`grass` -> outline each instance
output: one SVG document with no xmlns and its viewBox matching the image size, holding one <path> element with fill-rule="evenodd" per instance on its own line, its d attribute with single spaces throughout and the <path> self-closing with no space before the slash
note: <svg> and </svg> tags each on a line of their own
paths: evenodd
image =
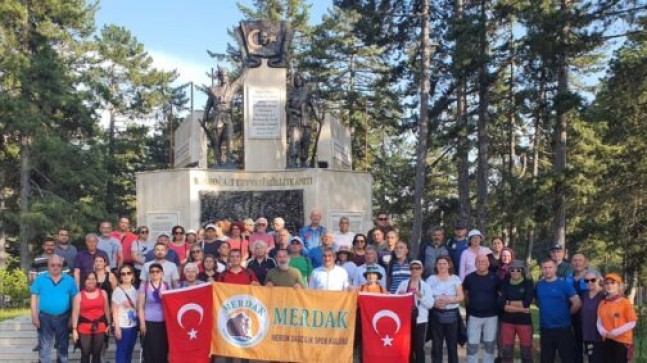
<svg viewBox="0 0 647 363">
<path fill-rule="evenodd" d="M 4 309 L 0 309 L 0 322 L 2 321 L 11 319 L 19 316 L 28 315 L 30 314 L 30 309 L 28 308 L 8 308 Z"/>
</svg>

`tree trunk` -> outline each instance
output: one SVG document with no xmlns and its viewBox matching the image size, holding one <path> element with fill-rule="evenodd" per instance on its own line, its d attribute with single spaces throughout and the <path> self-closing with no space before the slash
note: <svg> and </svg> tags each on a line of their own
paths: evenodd
<svg viewBox="0 0 647 363">
<path fill-rule="evenodd" d="M 481 0 L 481 29 L 479 45 L 481 57 L 482 57 L 479 67 L 479 79 L 478 136 L 478 154 L 477 177 L 477 226 L 482 233 L 486 234 L 488 221 L 487 210 L 488 195 L 489 155 L 489 137 L 488 133 L 489 119 L 489 84 L 488 67 L 489 61 L 488 56 L 489 50 L 487 40 L 488 31 L 487 10 L 487 0 Z"/>
<path fill-rule="evenodd" d="M 509 198 L 506 199 L 508 222 L 508 246 L 514 249 L 516 245 L 516 216 L 515 206 L 513 202 L 517 197 L 516 182 L 514 172 L 514 163 L 516 159 L 516 137 L 515 132 L 516 128 L 515 115 L 516 108 L 515 97 L 515 62 L 514 35 L 513 30 L 514 26 L 513 17 L 508 17 L 509 47 L 510 51 L 509 64 L 508 101 L 508 132 L 509 152 L 507 176 L 509 189 Z"/>
<path fill-rule="evenodd" d="M 568 38 L 570 31 L 570 22 L 565 15 L 565 23 L 561 29 L 560 40 L 560 47 L 558 55 L 557 86 L 557 96 L 562 105 L 557 105 L 556 116 L 557 123 L 555 131 L 555 152 L 553 168 L 556 180 L 555 187 L 555 200 L 554 209 L 555 213 L 554 226 L 554 242 L 565 247 L 566 223 L 566 197 L 565 182 L 567 138 L 568 116 L 568 110 L 564 104 L 565 98 L 568 94 L 569 83 L 568 64 Z M 561 11 L 565 14 L 570 12 L 570 0 L 561 0 Z"/>
<path fill-rule="evenodd" d="M 30 167 L 31 145 L 32 141 L 31 136 L 24 133 L 21 137 L 20 160 L 20 219 L 19 242 L 20 265 L 24 272 L 27 273 L 31 263 L 29 243 L 31 238 L 31 228 L 28 217 L 30 206 L 31 187 L 30 182 Z"/>
<path fill-rule="evenodd" d="M 456 115 L 458 124 L 457 141 L 457 152 L 456 154 L 458 177 L 459 211 L 459 218 L 458 223 L 469 227 L 471 211 L 469 176 L 469 147 L 468 136 L 469 130 L 468 123 L 468 119 L 465 115 L 466 111 L 466 92 L 465 77 L 462 69 L 458 75 Z M 461 20 L 463 16 L 463 0 L 456 0 L 456 17 Z M 459 47 L 459 43 L 455 46 Z"/>
<path fill-rule="evenodd" d="M 0 269 L 5 268 L 6 266 L 6 260 L 8 256 L 5 249 L 6 240 L 6 236 L 4 226 L 4 212 L 6 208 L 5 203 L 5 184 L 6 180 L 5 175 L 5 168 L 0 166 Z M 4 150 L 5 146 L 4 144 L 5 140 L 5 136 L 0 134 L 0 150 Z M 0 295 L 0 306 L 2 306 L 2 298 Z"/>
<path fill-rule="evenodd" d="M 430 81 L 429 77 L 430 61 L 429 36 L 430 32 L 429 15 L 429 0 L 422 0 L 421 33 L 421 41 L 420 48 L 421 58 L 420 81 L 420 102 L 418 134 L 418 141 L 416 151 L 416 157 L 417 161 L 416 166 L 414 200 L 414 217 L 412 230 L 409 242 L 412 251 L 412 255 L 417 255 L 422 233 L 423 211 L 426 176 L 427 156 L 428 122 L 428 102 L 430 90 Z"/>
<path fill-rule="evenodd" d="M 536 221 L 538 220 L 536 195 L 537 191 L 536 187 L 539 170 L 540 154 L 539 149 L 542 125 L 548 124 L 548 116 L 546 99 L 545 80 L 542 73 L 539 88 L 539 104 L 536 113 L 534 127 L 533 147 L 532 177 L 533 191 L 532 204 L 533 218 L 534 222 L 531 226 L 528 235 L 528 239 L 526 247 L 526 262 L 529 264 L 532 258 L 532 251 L 534 246 L 536 226 Z"/>
</svg>

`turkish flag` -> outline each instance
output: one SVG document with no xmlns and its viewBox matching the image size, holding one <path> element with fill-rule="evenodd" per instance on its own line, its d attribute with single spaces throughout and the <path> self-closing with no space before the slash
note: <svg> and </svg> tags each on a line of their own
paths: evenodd
<svg viewBox="0 0 647 363">
<path fill-rule="evenodd" d="M 411 340 L 411 325 L 413 302 L 411 294 L 403 295 L 391 295 L 360 293 L 358 299 L 362 324 L 362 344 L 363 362 L 398 362 L 409 363 Z"/>
<path fill-rule="evenodd" d="M 185 362 L 190 363 L 210 363 L 210 355 L 211 335 L 213 324 L 213 291 L 212 284 L 205 284 L 197 286 L 161 292 L 169 346 L 169 360 L 173 363 Z"/>
</svg>

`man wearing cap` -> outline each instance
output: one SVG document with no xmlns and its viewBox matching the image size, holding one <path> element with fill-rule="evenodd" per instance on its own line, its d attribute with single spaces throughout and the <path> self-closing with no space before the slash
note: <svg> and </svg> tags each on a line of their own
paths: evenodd
<svg viewBox="0 0 647 363">
<path fill-rule="evenodd" d="M 203 250 L 205 256 L 209 254 L 214 255 L 212 256 L 218 257 L 219 253 L 218 251 L 220 246 L 220 241 L 216 233 L 216 224 L 210 223 L 205 226 L 205 238 L 200 244 Z"/>
<path fill-rule="evenodd" d="M 540 347 L 542 363 L 554 363 L 556 352 L 558 352 L 562 362 L 575 362 L 575 351 L 574 340 L 571 323 L 571 315 L 576 313 L 581 308 L 581 301 L 573 286 L 564 279 L 559 278 L 556 274 L 557 270 L 555 261 L 551 259 L 544 259 L 541 265 L 543 278 L 537 284 L 535 288 L 536 301 L 539 307 L 540 327 Z"/>
<path fill-rule="evenodd" d="M 556 244 L 551 247 L 550 252 L 550 256 L 556 264 L 557 271 L 556 273 L 558 278 L 565 278 L 572 272 L 571 268 L 571 264 L 565 260 L 565 255 L 564 248 L 561 244 Z"/>
<path fill-rule="evenodd" d="M 500 311 L 500 335 L 502 350 L 501 354 L 503 363 L 513 363 L 513 357 L 515 337 L 518 335 L 521 354 L 522 363 L 528 363 L 532 362 L 532 350 L 533 336 L 532 321 L 530 311 L 530 306 L 534 298 L 534 290 L 533 283 L 530 279 L 526 278 L 526 271 L 524 263 L 519 260 L 514 260 L 509 267 L 510 278 L 503 281 L 498 300 L 498 304 Z"/>
<path fill-rule="evenodd" d="M 449 251 L 444 240 L 444 229 L 441 227 L 436 227 L 430 226 L 426 232 L 427 239 L 420 244 L 418 259 L 424 263 L 423 278 L 426 279 L 434 273 L 435 264 L 438 257 L 441 256 L 449 256 Z"/>
<path fill-rule="evenodd" d="M 456 269 L 460 265 L 460 261 L 462 253 L 466 250 L 469 246 L 467 235 L 467 227 L 461 223 L 456 223 L 454 231 L 454 236 L 448 241 L 447 246 L 449 250 L 453 265 Z"/>
<path fill-rule="evenodd" d="M 489 270 L 489 260 L 487 255 L 478 255 L 475 260 L 476 266 L 476 270 L 466 276 L 463 282 L 463 289 L 468 317 L 467 322 L 467 334 L 468 338 L 467 351 L 467 361 L 470 363 L 476 363 L 478 360 L 478 354 L 480 343 L 482 338 L 485 353 L 483 363 L 493 363 L 496 341 L 496 336 L 498 324 L 498 312 L 497 301 L 499 286 L 499 281 L 495 274 Z"/>
<path fill-rule="evenodd" d="M 273 236 L 266 232 L 268 226 L 268 222 L 266 218 L 261 217 L 257 219 L 255 226 L 256 227 L 255 231 L 251 235 L 249 240 L 249 244 L 252 245 L 257 241 L 263 241 L 266 245 L 269 251 L 275 248 L 275 240 Z"/>
<path fill-rule="evenodd" d="M 376 269 L 380 272 L 380 276 L 378 282 L 386 291 L 386 274 L 385 270 L 378 262 L 378 254 L 376 248 L 373 246 L 367 246 L 365 253 L 365 264 L 358 266 L 357 272 L 355 278 L 353 279 L 355 286 L 360 286 L 366 283 L 367 281 L 364 273 L 370 269 Z"/>
<path fill-rule="evenodd" d="M 348 275 L 345 269 L 335 264 L 335 253 L 330 245 L 323 250 L 323 265 L 317 268 L 312 272 L 309 284 L 309 289 L 319 290 L 338 291 L 342 291 L 346 290 L 350 287 L 349 282 Z"/>
<path fill-rule="evenodd" d="M 344 216 L 340 218 L 339 225 L 339 230 L 334 232 L 334 247 L 335 251 L 339 251 L 341 247 L 346 247 L 351 248 L 353 239 L 356 233 L 349 231 L 350 225 L 350 221 L 348 217 Z"/>
<path fill-rule="evenodd" d="M 380 285 L 380 280 L 383 280 L 383 275 L 379 265 L 374 266 L 370 266 L 366 268 L 365 272 L 363 272 L 362 277 L 364 278 L 365 282 L 359 286 L 358 290 L 359 292 L 378 293 L 384 294 L 389 293 L 381 283 Z"/>
<path fill-rule="evenodd" d="M 274 286 L 285 287 L 304 288 L 305 286 L 300 272 L 296 269 L 290 266 L 290 257 L 288 251 L 285 249 L 276 248 L 276 255 L 277 267 L 274 268 L 268 271 L 265 281 L 265 286 L 271 287 Z"/>
<path fill-rule="evenodd" d="M 311 273 L 313 269 L 311 261 L 308 257 L 303 255 L 304 251 L 303 243 L 299 236 L 293 236 L 290 241 L 289 251 L 290 257 L 290 266 L 296 268 L 300 273 L 305 286 L 307 286 L 308 280 Z"/>
<path fill-rule="evenodd" d="M 310 214 L 310 219 L 311 223 L 309 225 L 302 227 L 299 231 L 299 235 L 304 244 L 305 251 L 309 252 L 312 249 L 320 245 L 321 238 L 325 232 L 326 234 L 326 228 L 321 225 L 322 215 L 321 211 L 317 209 L 313 209 Z"/>
</svg>

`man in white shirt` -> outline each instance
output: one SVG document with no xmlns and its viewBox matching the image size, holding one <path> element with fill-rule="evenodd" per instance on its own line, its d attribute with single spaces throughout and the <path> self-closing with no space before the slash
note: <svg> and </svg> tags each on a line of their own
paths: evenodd
<svg viewBox="0 0 647 363">
<path fill-rule="evenodd" d="M 312 273 L 310 279 L 309 288 L 316 290 L 341 291 L 345 291 L 350 287 L 349 282 L 348 275 L 345 269 L 335 264 L 335 252 L 330 248 L 326 248 L 323 252 L 323 265 L 315 269 Z"/>
<path fill-rule="evenodd" d="M 356 233 L 349 231 L 350 226 L 350 222 L 348 217 L 345 216 L 340 218 L 339 225 L 339 230 L 334 232 L 334 249 L 337 253 L 342 247 L 347 247 L 348 249 L 352 249 L 352 241 Z"/>
<path fill-rule="evenodd" d="M 151 264 L 156 263 L 162 265 L 164 275 L 163 280 L 170 286 L 168 287 L 176 288 L 178 287 L 179 275 L 177 267 L 175 263 L 166 260 L 166 256 L 168 247 L 164 243 L 158 242 L 154 248 L 154 253 L 155 259 L 145 263 L 142 269 L 140 279 L 145 284 L 148 279 L 148 271 Z"/>
</svg>

